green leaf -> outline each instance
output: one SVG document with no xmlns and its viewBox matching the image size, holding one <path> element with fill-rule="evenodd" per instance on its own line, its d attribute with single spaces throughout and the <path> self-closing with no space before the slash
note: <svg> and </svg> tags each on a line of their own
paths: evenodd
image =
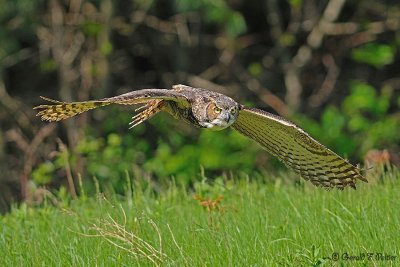
<svg viewBox="0 0 400 267">
<path fill-rule="evenodd" d="M 350 119 L 348 123 L 349 130 L 353 132 L 355 132 L 363 130 L 368 129 L 370 125 L 370 123 L 367 119 L 362 116 L 358 114 L 354 114 L 356 115 L 350 117 Z"/>
<path fill-rule="evenodd" d="M 292 8 L 300 8 L 302 6 L 303 2 L 302 0 L 288 0 L 288 1 Z"/>
<path fill-rule="evenodd" d="M 121 141 L 121 137 L 117 134 L 114 133 L 110 134 L 109 133 L 107 141 L 108 145 L 118 147 L 116 146 L 120 146 L 122 139 Z"/>
<path fill-rule="evenodd" d="M 95 37 L 99 35 L 104 29 L 104 25 L 93 21 L 85 21 L 82 25 L 81 27 L 83 32 L 86 36 L 93 37 Z"/>
<path fill-rule="evenodd" d="M 47 59 L 49 60 L 45 60 L 41 62 L 40 63 L 40 69 L 44 72 L 51 72 L 56 70 L 57 69 L 57 65 L 56 61 L 52 59 Z"/>
<path fill-rule="evenodd" d="M 112 50 L 113 50 L 113 46 L 112 43 L 108 42 L 105 42 L 100 45 L 100 50 L 103 55 L 107 55 L 111 54 Z"/>
<path fill-rule="evenodd" d="M 51 162 L 45 162 L 41 164 L 32 172 L 32 177 L 35 183 L 39 185 L 47 184 L 47 183 L 51 182 L 52 178 L 52 175 L 55 169 L 55 167 L 53 163 Z"/>
<path fill-rule="evenodd" d="M 247 28 L 245 20 L 241 13 L 234 10 L 223 0 L 211 0 L 213 1 L 205 0 L 200 1 L 182 0 L 178 0 L 177 3 L 178 10 L 182 12 L 191 12 L 204 13 L 204 19 L 207 23 L 211 23 L 217 24 L 224 29 L 229 36 L 235 37 L 245 32 Z"/>
<path fill-rule="evenodd" d="M 369 43 L 359 48 L 353 49 L 352 54 L 352 58 L 356 61 L 368 64 L 378 68 L 382 67 L 393 62 L 395 53 L 395 49 L 391 46 L 384 44 L 373 43 Z"/>
<path fill-rule="evenodd" d="M 251 75 L 255 77 L 260 77 L 264 70 L 261 64 L 257 62 L 254 62 L 249 65 L 248 70 Z"/>
<path fill-rule="evenodd" d="M 332 106 L 329 106 L 324 112 L 322 116 L 322 123 L 325 130 L 325 133 L 333 137 L 335 137 L 339 136 L 342 130 L 345 125 L 345 120 L 344 116 L 340 113 L 336 107 Z"/>
<path fill-rule="evenodd" d="M 376 98 L 377 98 L 375 88 L 368 84 L 361 82 L 355 81 L 350 85 L 351 93 L 343 102 L 343 110 L 348 116 L 361 111 L 369 111 L 373 112 L 377 103 Z"/>
<path fill-rule="evenodd" d="M 245 21 L 242 15 L 238 12 L 233 12 L 235 13 L 230 13 L 230 15 L 228 18 L 226 26 L 227 32 L 230 36 L 235 37 L 245 32 L 247 28 L 246 25 Z"/>
</svg>

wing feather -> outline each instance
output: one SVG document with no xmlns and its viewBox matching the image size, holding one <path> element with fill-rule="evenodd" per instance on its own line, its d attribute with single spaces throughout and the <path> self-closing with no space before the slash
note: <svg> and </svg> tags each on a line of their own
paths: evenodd
<svg viewBox="0 0 400 267">
<path fill-rule="evenodd" d="M 261 110 L 253 108 L 244 107 L 240 112 L 237 120 L 232 126 L 235 130 L 259 143 L 262 147 L 281 160 L 286 165 L 307 180 L 311 181 L 314 185 L 329 188 L 335 187 L 342 189 L 347 186 L 355 188 L 355 184 L 357 179 L 368 182 L 362 175 L 360 169 L 354 166 L 314 139 L 303 130 L 291 122 L 283 118 Z"/>
<path fill-rule="evenodd" d="M 114 97 L 82 102 L 62 102 L 43 97 L 41 98 L 53 103 L 51 104 L 40 105 L 34 108 L 38 111 L 37 116 L 40 116 L 42 120 L 51 121 L 58 121 L 69 118 L 92 109 L 112 104 L 133 105 L 138 104 L 147 103 L 153 100 L 163 100 L 176 102 L 181 106 L 188 107 L 189 103 L 188 99 L 182 94 L 173 90 L 161 89 L 144 89 L 140 90 L 134 91 Z"/>
</svg>

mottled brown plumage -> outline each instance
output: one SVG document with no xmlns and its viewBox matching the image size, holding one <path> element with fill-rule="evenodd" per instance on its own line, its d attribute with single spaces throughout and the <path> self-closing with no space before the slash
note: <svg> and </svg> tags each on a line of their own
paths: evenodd
<svg viewBox="0 0 400 267">
<path fill-rule="evenodd" d="M 159 112 L 164 111 L 179 119 L 201 128 L 207 128 L 213 130 L 221 130 L 230 126 L 245 136 L 255 141 L 306 180 L 311 181 L 314 185 L 329 188 L 335 187 L 341 189 L 347 186 L 354 188 L 357 180 L 367 181 L 362 175 L 360 169 L 354 166 L 318 142 L 293 123 L 273 114 L 254 108 L 249 108 L 239 104 L 229 97 L 218 93 L 199 88 L 194 88 L 183 85 L 175 85 L 171 90 L 163 89 L 146 89 L 134 91 L 118 96 L 91 101 L 66 103 L 46 98 L 42 98 L 53 103 L 49 105 L 41 105 L 35 108 L 42 120 L 55 121 L 63 120 L 94 108 L 114 104 L 131 105 L 144 104 L 135 111 L 142 110 L 132 118 L 131 128 L 150 118 Z"/>
</svg>

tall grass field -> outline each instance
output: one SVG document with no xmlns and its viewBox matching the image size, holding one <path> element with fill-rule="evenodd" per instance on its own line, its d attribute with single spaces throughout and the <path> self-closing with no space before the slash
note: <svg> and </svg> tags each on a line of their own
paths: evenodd
<svg viewBox="0 0 400 267">
<path fill-rule="evenodd" d="M 161 187 L 139 179 L 127 179 L 126 194 L 122 196 L 116 194 L 99 192 L 94 196 L 87 196 L 82 188 L 78 199 L 71 200 L 61 195 L 46 195 L 43 203 L 35 207 L 24 204 L 15 207 L 7 214 L 0 216 L 0 266 L 282 266 L 400 266 L 400 171 L 391 171 L 367 184 L 359 183 L 357 190 L 347 189 L 343 191 L 333 190 L 329 191 L 304 184 L 285 184 L 278 176 L 275 183 L 245 179 L 221 178 L 211 181 L 205 179 L 196 183 L 189 189 L 172 181 L 169 185 Z"/>
</svg>

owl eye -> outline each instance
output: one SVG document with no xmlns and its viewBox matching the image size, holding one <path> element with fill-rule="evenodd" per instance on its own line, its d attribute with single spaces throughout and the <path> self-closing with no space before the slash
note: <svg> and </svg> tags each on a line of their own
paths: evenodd
<svg viewBox="0 0 400 267">
<path fill-rule="evenodd" d="M 215 105 L 214 109 L 213 109 L 216 114 L 219 114 L 222 110 L 222 109 L 216 106 Z"/>
<path fill-rule="evenodd" d="M 237 111 L 236 107 L 235 107 L 231 109 L 231 114 L 234 114 L 232 115 L 236 114 L 236 109 Z"/>
</svg>

